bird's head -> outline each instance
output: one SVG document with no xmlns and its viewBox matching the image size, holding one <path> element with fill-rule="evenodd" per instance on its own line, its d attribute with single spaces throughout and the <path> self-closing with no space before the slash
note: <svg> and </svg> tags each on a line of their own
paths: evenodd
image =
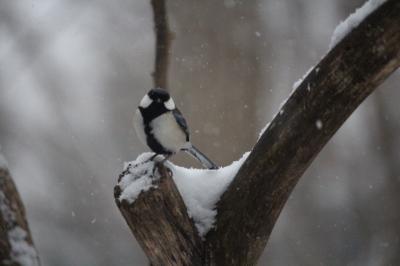
<svg viewBox="0 0 400 266">
<path fill-rule="evenodd" d="M 142 108 L 147 108 L 151 105 L 155 105 L 159 106 L 163 105 L 167 110 L 174 110 L 175 108 L 175 104 L 173 100 L 167 91 L 159 88 L 154 88 L 156 89 L 151 89 L 142 99 L 139 105 Z"/>
</svg>

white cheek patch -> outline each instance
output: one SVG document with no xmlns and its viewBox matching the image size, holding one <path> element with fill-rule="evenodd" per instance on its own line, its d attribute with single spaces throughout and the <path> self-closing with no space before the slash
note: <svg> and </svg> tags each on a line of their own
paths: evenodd
<svg viewBox="0 0 400 266">
<path fill-rule="evenodd" d="M 164 105 L 166 108 L 166 109 L 170 110 L 174 110 L 175 108 L 175 104 L 172 98 L 170 97 L 168 101 L 164 103 Z"/>
<path fill-rule="evenodd" d="M 154 101 L 146 94 L 142 99 L 140 102 L 139 106 L 143 108 L 146 108 Z"/>
</svg>

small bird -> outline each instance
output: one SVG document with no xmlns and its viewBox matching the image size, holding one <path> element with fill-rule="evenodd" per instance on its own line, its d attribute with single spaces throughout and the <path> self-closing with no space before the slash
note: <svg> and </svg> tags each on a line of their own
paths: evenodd
<svg viewBox="0 0 400 266">
<path fill-rule="evenodd" d="M 155 88 L 150 90 L 142 99 L 134 115 L 134 127 L 137 134 L 142 143 L 147 145 L 155 154 L 151 159 L 153 159 L 160 154 L 165 156 L 165 160 L 174 154 L 180 151 L 185 151 L 197 159 L 205 167 L 209 169 L 217 169 L 217 166 L 194 146 L 190 141 L 190 135 L 186 121 L 181 112 L 177 109 L 173 100 L 167 91 L 159 88 Z"/>
</svg>

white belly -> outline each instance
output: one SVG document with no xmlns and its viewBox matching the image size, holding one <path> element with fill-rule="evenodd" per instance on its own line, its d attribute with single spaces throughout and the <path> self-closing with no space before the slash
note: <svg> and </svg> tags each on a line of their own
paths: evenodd
<svg viewBox="0 0 400 266">
<path fill-rule="evenodd" d="M 184 148 L 190 147 L 190 143 L 186 142 L 186 136 L 182 129 L 180 128 L 171 112 L 168 112 L 154 119 L 150 124 L 152 128 L 152 132 L 154 136 L 160 143 L 164 147 L 169 150 L 173 152 L 177 152 Z"/>
</svg>

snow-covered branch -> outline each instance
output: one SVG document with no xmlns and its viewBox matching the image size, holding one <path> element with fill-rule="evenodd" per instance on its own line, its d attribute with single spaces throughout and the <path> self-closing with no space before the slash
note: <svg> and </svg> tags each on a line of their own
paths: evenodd
<svg viewBox="0 0 400 266">
<path fill-rule="evenodd" d="M 218 205 L 218 212 L 215 230 L 208 235 L 208 245 L 217 265 L 254 265 L 263 251 L 277 219 L 281 211 L 297 182 L 319 152 L 362 101 L 380 85 L 400 64 L 400 2 L 396 0 L 387 0 L 346 35 L 305 78 L 282 107 L 259 140 L 228 189 L 223 195 Z M 377 8 L 376 4 L 370 7 Z"/>
<path fill-rule="evenodd" d="M 185 169 L 170 164 L 154 166 L 152 162 L 147 162 L 141 157 L 125 169 L 115 189 L 115 199 L 125 219 L 153 265 L 255 265 L 265 247 L 277 219 L 289 196 L 299 179 L 323 147 L 351 114 L 400 64 L 400 2 L 396 0 L 370 0 L 377 4 L 370 4 L 371 10 L 364 9 L 359 13 L 366 17 L 358 17 L 347 24 L 350 28 L 340 30 L 340 40 L 328 54 L 310 71 L 293 92 L 269 125 L 250 154 L 245 156 L 238 162 L 212 173 L 205 171 Z M 219 188 L 209 187 L 200 182 L 203 177 L 203 182 L 218 184 Z M 222 193 L 221 198 L 217 205 L 217 216 L 213 225 L 215 212 L 214 206 Z M 214 174 L 215 180 L 207 179 Z"/>
<path fill-rule="evenodd" d="M 24 207 L 20 198 L 18 192 L 7 168 L 6 162 L 0 153 L 0 265 L 31 266 L 39 265 L 39 261 L 32 239 L 26 219 Z"/>
<path fill-rule="evenodd" d="M 159 164 L 155 166 L 153 161 L 146 161 L 150 157 L 143 153 L 137 160 L 126 166 L 126 168 L 120 176 L 118 185 L 114 189 L 116 203 L 133 233 L 148 257 L 152 265 L 202 265 L 202 257 L 203 244 L 200 237 L 197 232 L 194 222 L 190 218 L 183 200 L 171 176 L 171 174 L 164 166 Z"/>
<path fill-rule="evenodd" d="M 154 153 L 142 153 L 136 160 L 126 164 L 115 189 L 115 199 L 120 210 L 135 236 L 148 256 L 153 265 L 179 265 L 202 265 L 203 255 L 203 243 L 205 236 L 215 223 L 216 212 L 215 207 L 222 194 L 233 179 L 240 167 L 247 157 L 248 152 L 239 160 L 217 170 L 201 169 L 189 169 L 177 166 L 167 161 L 164 166 L 149 160 Z M 169 260 L 173 257 L 173 261 Z"/>
</svg>

